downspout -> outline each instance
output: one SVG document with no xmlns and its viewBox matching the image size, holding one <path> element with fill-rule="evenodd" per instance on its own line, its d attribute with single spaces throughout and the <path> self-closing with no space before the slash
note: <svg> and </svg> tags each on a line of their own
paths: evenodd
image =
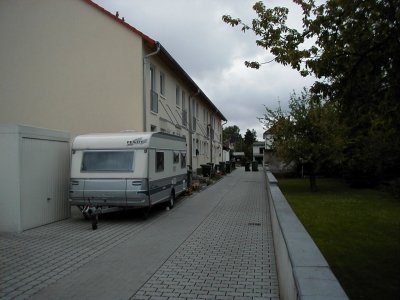
<svg viewBox="0 0 400 300">
<path fill-rule="evenodd" d="M 224 149 L 223 151 L 224 141 L 223 130 L 223 126 L 227 124 L 228 121 L 225 121 L 225 123 L 221 124 L 221 157 L 223 161 L 224 159 Z"/>
<path fill-rule="evenodd" d="M 214 122 L 215 123 L 214 117 L 215 118 L 214 114 L 212 114 L 210 119 L 210 128 L 209 134 L 210 144 L 210 162 L 213 163 L 213 135 L 211 134 L 213 130 L 214 130 L 213 125 L 212 123 Z M 211 122 L 212 121 L 213 119 L 213 122 Z"/>
<path fill-rule="evenodd" d="M 195 97 L 200 94 L 200 89 L 198 89 L 196 93 L 191 95 L 189 95 L 189 152 L 190 156 L 189 163 L 190 166 L 193 170 L 193 159 L 192 152 L 193 154 L 193 150 L 192 127 L 192 98 Z"/>
<path fill-rule="evenodd" d="M 143 131 L 147 131 L 147 119 L 146 100 L 146 96 L 147 92 L 146 88 L 147 72 L 146 65 L 148 62 L 148 58 L 154 55 L 158 54 L 161 48 L 161 44 L 158 42 L 156 42 L 157 50 L 144 56 L 143 61 Z M 150 96 L 151 98 L 151 93 Z"/>
<path fill-rule="evenodd" d="M 210 121 L 210 162 L 213 163 L 213 144 L 215 132 L 215 128 L 212 126 L 215 124 L 215 116 L 217 115 L 218 111 L 217 109 L 213 114 L 213 122 L 214 124 L 211 124 L 211 118 Z M 211 129 L 213 132 L 213 134 L 211 134 Z"/>
</svg>

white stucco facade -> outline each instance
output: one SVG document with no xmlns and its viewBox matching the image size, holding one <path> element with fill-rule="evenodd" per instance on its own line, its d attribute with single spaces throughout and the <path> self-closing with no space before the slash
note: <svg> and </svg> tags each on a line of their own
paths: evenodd
<svg viewBox="0 0 400 300">
<path fill-rule="evenodd" d="M 38 1 L 11 1 L 0 2 L 0 35 L 2 42 L 0 48 L 0 69 L 6 72 L 0 72 L 0 98 L 1 102 L 0 119 L 2 123 L 20 123 L 68 131 L 74 134 L 100 131 L 113 131 L 141 127 L 142 116 L 141 109 L 142 101 L 136 101 L 142 98 L 142 51 L 142 39 L 89 5 L 83 1 L 42 0 Z"/>
<path fill-rule="evenodd" d="M 81 134 L 96 132 L 117 132 L 125 130 L 148 131 L 163 131 L 183 136 L 187 139 L 188 161 L 194 169 L 207 162 L 218 162 L 222 160 L 222 150 L 221 141 L 222 129 L 221 122 L 226 119 L 221 113 L 165 49 L 161 45 L 122 20 L 89 0 L 39 0 L 21 1 L 5 0 L 0 2 L 0 78 L 0 123 L 24 124 L 69 132 L 72 137 Z M 156 97 L 158 109 L 154 108 L 155 103 L 152 97 Z"/>
</svg>

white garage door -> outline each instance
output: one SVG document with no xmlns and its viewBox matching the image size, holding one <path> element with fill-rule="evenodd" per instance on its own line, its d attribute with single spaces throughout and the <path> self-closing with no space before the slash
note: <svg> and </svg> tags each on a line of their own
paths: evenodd
<svg viewBox="0 0 400 300">
<path fill-rule="evenodd" d="M 21 220 L 22 230 L 39 226 L 69 217 L 70 211 L 68 201 L 69 155 L 69 144 L 66 142 L 53 141 L 27 138 L 22 138 L 21 153 Z"/>
</svg>

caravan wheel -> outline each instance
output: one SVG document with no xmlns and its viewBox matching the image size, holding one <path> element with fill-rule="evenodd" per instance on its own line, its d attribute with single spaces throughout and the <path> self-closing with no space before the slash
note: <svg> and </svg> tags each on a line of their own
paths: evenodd
<svg viewBox="0 0 400 300">
<path fill-rule="evenodd" d="M 170 209 L 172 209 L 174 207 L 175 197 L 175 193 L 176 192 L 172 191 L 170 197 L 167 207 Z"/>
<path fill-rule="evenodd" d="M 96 214 L 93 214 L 89 217 L 91 217 L 91 221 L 92 229 L 95 230 L 98 228 L 98 214 L 94 213 Z"/>
<path fill-rule="evenodd" d="M 149 206 L 147 207 L 142 209 L 142 216 L 143 220 L 147 220 L 149 216 L 151 208 L 151 206 Z"/>
</svg>

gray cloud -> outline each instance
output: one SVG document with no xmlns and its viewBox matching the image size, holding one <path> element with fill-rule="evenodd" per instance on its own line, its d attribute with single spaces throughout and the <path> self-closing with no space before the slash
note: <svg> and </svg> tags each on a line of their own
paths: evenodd
<svg viewBox="0 0 400 300">
<path fill-rule="evenodd" d="M 235 17 L 240 17 L 245 23 L 250 23 L 255 14 L 252 7 L 256 0 L 172 0 L 168 1 L 158 0 L 137 1 L 125 0 L 94 0 L 100 5 L 111 12 L 119 11 L 120 16 L 124 17 L 127 22 L 147 35 L 160 42 L 175 59 L 195 81 L 204 92 L 228 119 L 227 125 L 237 125 L 243 134 L 249 129 L 256 129 L 258 139 L 262 139 L 263 125 L 256 119 L 264 113 L 264 105 L 274 108 L 278 106 L 278 99 L 282 107 L 286 107 L 290 93 L 294 90 L 299 90 L 304 86 L 309 86 L 313 80 L 309 78 L 303 78 L 295 71 L 275 63 L 265 65 L 259 70 L 248 69 L 244 65 L 244 60 L 253 60 L 266 61 L 272 58 L 270 54 L 255 45 L 255 36 L 250 32 L 242 33 L 239 28 L 233 28 L 222 22 L 222 15 L 229 14 Z M 301 24 L 301 16 L 297 7 L 290 1 L 280 1 L 274 0 L 271 5 L 277 5 L 288 6 L 293 17 L 290 23 L 296 25 Z"/>
</svg>

